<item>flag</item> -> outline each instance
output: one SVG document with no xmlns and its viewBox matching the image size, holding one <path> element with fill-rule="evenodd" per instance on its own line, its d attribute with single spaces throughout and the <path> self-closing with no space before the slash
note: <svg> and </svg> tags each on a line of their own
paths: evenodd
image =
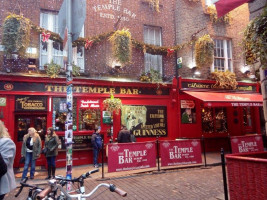
<svg viewBox="0 0 267 200">
<path fill-rule="evenodd" d="M 242 5 L 242 4 L 250 2 L 252 0 L 213 0 L 213 3 L 214 1 L 216 7 L 217 13 L 218 18 L 223 16 L 232 10 Z"/>
</svg>

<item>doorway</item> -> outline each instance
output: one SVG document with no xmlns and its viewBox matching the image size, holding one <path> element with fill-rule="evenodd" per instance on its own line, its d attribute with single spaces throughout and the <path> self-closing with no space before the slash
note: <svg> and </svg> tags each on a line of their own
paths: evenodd
<svg viewBox="0 0 267 200">
<path fill-rule="evenodd" d="M 16 158 L 14 162 L 14 166 L 17 167 L 21 167 L 23 166 L 19 166 L 19 162 L 21 155 L 21 151 L 23 140 L 24 134 L 25 136 L 28 132 L 28 128 L 33 127 L 36 129 L 42 141 L 42 145 L 44 143 L 45 133 L 46 135 L 47 123 L 47 115 L 45 114 L 40 114 L 31 113 L 27 114 L 16 114 L 15 117 L 15 131 L 14 138 L 16 145 L 17 148 L 16 153 Z M 45 165 L 45 160 L 42 155 L 42 157 L 36 160 L 36 166 Z"/>
</svg>

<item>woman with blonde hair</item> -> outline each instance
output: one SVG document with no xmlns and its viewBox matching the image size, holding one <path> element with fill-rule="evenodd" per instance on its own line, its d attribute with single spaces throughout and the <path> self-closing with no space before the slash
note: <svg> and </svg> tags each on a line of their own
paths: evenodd
<svg viewBox="0 0 267 200">
<path fill-rule="evenodd" d="M 41 140 L 39 135 L 35 129 L 36 128 L 30 127 L 28 130 L 28 134 L 26 134 L 23 138 L 23 142 L 22 146 L 21 155 L 23 157 L 25 157 L 25 163 L 23 172 L 22 179 L 26 178 L 28 171 L 29 165 L 31 162 L 30 179 L 34 179 L 35 167 L 36 158 L 37 160 L 40 156 L 41 150 Z"/>
<path fill-rule="evenodd" d="M 49 127 L 47 130 L 47 134 L 45 138 L 45 148 L 47 149 L 45 153 L 46 159 L 47 159 L 48 169 L 48 175 L 46 178 L 46 180 L 51 178 L 51 174 L 52 174 L 52 178 L 55 178 L 55 174 L 56 166 L 55 162 L 58 151 L 59 139 L 57 135 L 52 127 Z"/>
<path fill-rule="evenodd" d="M 13 169 L 13 165 L 14 159 L 16 152 L 16 147 L 14 143 L 10 138 L 9 134 L 3 122 L 0 119 L 0 152 L 3 159 L 7 166 L 7 171 L 0 179 L 0 200 L 4 199 L 5 194 L 6 194 L 15 188 L 16 186 L 15 178 Z"/>
</svg>

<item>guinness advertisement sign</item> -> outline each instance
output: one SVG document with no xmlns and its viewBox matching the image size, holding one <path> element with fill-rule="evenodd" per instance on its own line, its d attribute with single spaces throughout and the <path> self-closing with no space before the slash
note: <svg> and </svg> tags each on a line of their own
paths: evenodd
<svg viewBox="0 0 267 200">
<path fill-rule="evenodd" d="M 15 106 L 15 110 L 18 111 L 46 111 L 47 109 L 47 99 L 46 97 L 32 96 L 16 96 Z"/>
</svg>

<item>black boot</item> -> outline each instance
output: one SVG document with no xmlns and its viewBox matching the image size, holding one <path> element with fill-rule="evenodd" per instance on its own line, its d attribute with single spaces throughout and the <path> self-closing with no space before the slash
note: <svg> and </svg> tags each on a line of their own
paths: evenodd
<svg viewBox="0 0 267 200">
<path fill-rule="evenodd" d="M 54 180 L 55 176 L 55 173 L 56 167 L 52 166 L 51 169 L 52 167 L 52 177 Z"/>
<path fill-rule="evenodd" d="M 45 179 L 45 180 L 49 180 L 51 177 L 51 166 L 48 166 L 47 172 L 48 170 L 48 175 Z"/>
</svg>

